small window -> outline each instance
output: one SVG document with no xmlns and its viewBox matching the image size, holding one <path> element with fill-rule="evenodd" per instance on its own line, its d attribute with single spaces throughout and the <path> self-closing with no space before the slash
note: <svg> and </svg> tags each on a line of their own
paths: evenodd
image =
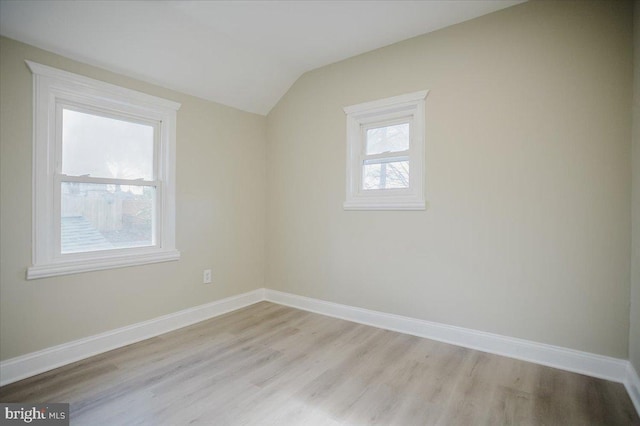
<svg viewBox="0 0 640 426">
<path fill-rule="evenodd" d="M 175 248 L 175 199 L 174 195 L 175 143 L 175 119 L 179 104 L 27 61 L 34 75 L 34 195 L 33 266 L 27 270 L 27 279 L 179 259 L 179 253 Z"/>
<path fill-rule="evenodd" d="M 347 115 L 347 196 L 343 207 L 348 210 L 420 210 L 425 208 L 423 176 L 424 162 L 424 102 L 428 91 L 414 93 L 348 107 L 344 109 Z"/>
</svg>

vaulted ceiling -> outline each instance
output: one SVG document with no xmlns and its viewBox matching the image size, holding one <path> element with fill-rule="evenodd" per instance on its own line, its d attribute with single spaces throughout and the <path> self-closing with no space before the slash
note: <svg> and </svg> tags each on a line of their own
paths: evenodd
<svg viewBox="0 0 640 426">
<path fill-rule="evenodd" d="M 307 71 L 362 53 L 511 6 L 523 1 L 459 1 L 455 0 L 437 1 L 102 1 L 24 1 L 0 0 L 0 34 L 80 61 L 206 99 L 258 114 L 267 114 L 300 75 Z"/>
</svg>

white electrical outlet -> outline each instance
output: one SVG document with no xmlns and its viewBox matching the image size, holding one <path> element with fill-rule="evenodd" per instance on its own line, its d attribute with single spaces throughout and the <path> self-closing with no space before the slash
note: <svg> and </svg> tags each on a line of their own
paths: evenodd
<svg viewBox="0 0 640 426">
<path fill-rule="evenodd" d="M 212 281 L 212 273 L 211 269 L 206 269 L 208 270 L 204 270 L 203 275 L 203 283 L 206 284 L 210 284 Z"/>
</svg>

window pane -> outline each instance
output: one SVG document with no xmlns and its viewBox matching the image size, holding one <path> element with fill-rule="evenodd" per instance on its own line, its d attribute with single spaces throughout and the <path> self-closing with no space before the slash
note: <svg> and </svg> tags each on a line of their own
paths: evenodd
<svg viewBox="0 0 640 426">
<path fill-rule="evenodd" d="M 154 130 L 153 126 L 79 112 L 63 108 L 62 141 L 62 173 L 75 176 L 88 175 L 92 177 L 153 180 Z"/>
<path fill-rule="evenodd" d="M 388 189 L 400 189 L 409 187 L 409 160 L 404 161 L 384 162 L 369 164 L 365 164 L 363 168 L 363 190 Z"/>
<path fill-rule="evenodd" d="M 383 127 L 367 129 L 366 134 L 366 155 L 372 155 L 387 152 L 395 152 L 409 150 L 409 143 L 410 127 L 409 123 L 402 123 Z"/>
<path fill-rule="evenodd" d="M 133 247 L 149 246 L 153 244 L 153 224 L 155 187 L 77 183 L 73 182 L 63 182 L 61 189 L 62 197 L 61 210 L 61 253 L 71 253 Z"/>
</svg>

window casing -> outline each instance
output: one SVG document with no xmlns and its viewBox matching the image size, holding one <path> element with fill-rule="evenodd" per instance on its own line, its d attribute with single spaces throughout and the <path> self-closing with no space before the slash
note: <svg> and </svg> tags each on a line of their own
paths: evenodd
<svg viewBox="0 0 640 426">
<path fill-rule="evenodd" d="M 181 255 L 175 248 L 175 139 L 176 113 L 181 104 L 27 61 L 34 78 L 33 239 L 33 265 L 26 270 L 29 279 L 175 260 Z"/>
<path fill-rule="evenodd" d="M 347 116 L 347 175 L 345 210 L 425 210 L 424 183 L 424 155 L 425 101 L 428 91 L 413 93 L 347 107 L 343 109 Z"/>
</svg>

